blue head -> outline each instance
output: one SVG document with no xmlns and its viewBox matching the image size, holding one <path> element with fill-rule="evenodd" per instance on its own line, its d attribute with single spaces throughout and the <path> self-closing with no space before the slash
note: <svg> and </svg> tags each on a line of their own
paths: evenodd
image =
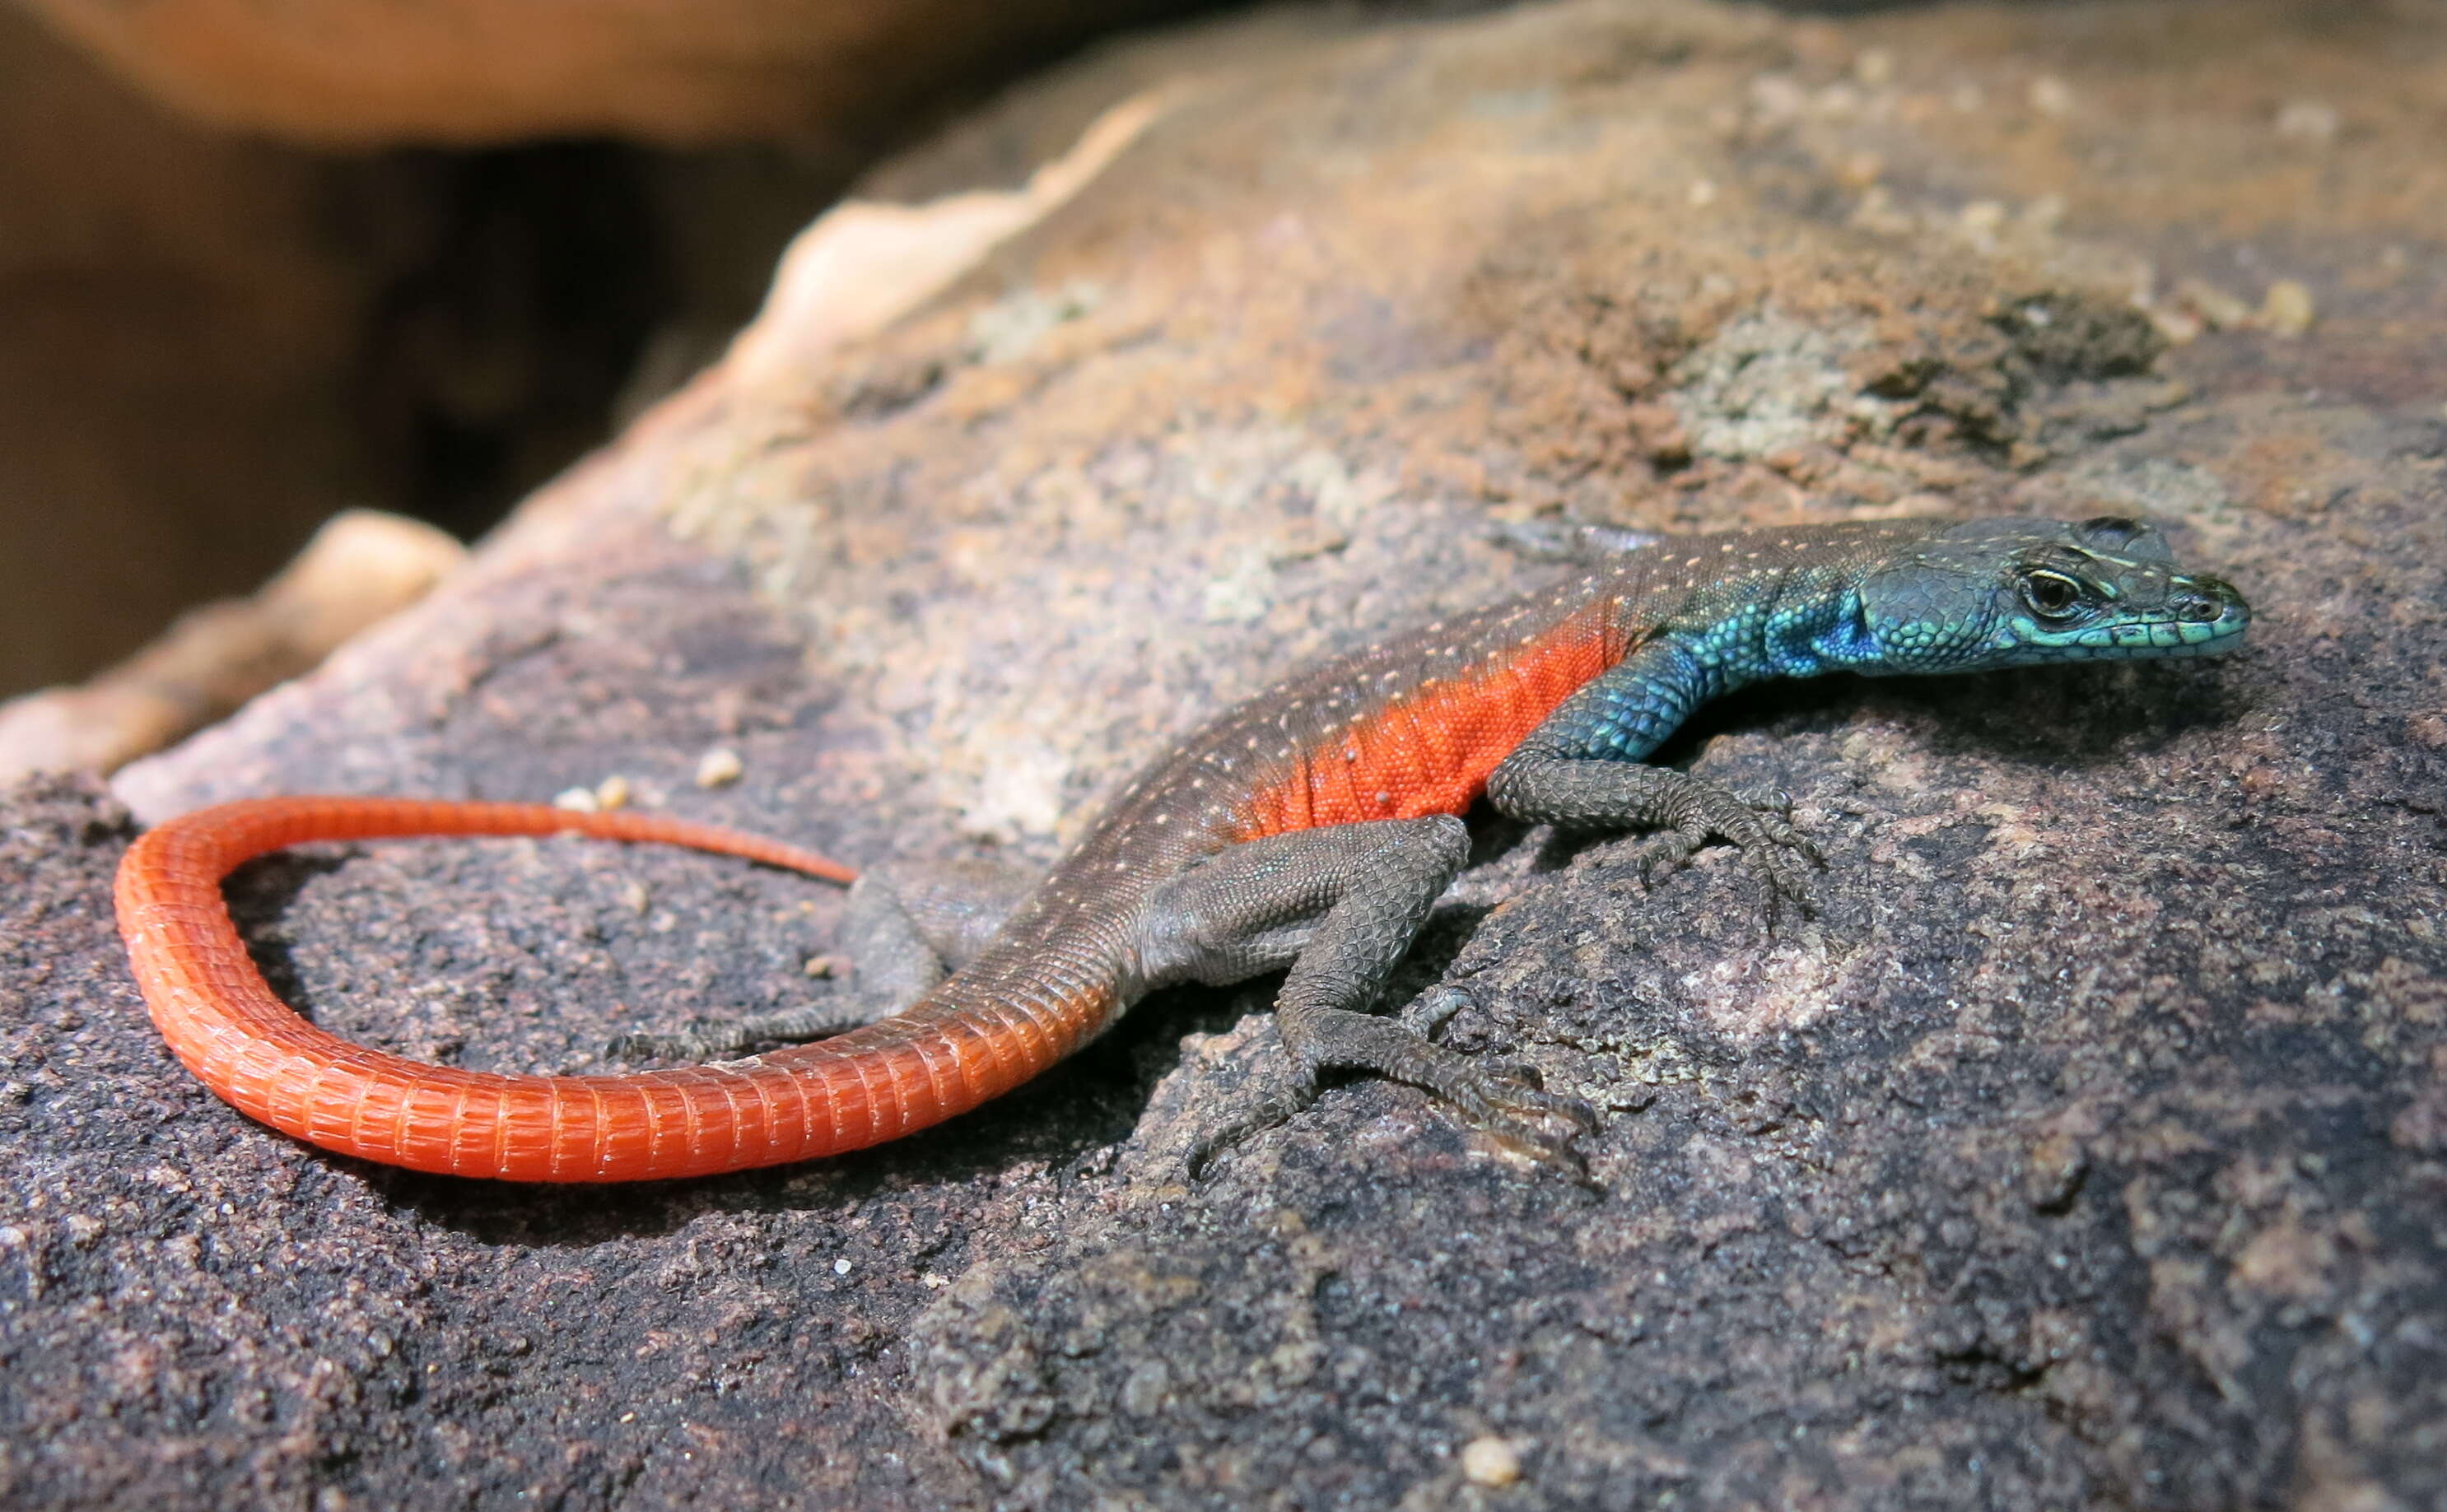
<svg viewBox="0 0 2447 1512">
<path fill-rule="evenodd" d="M 1862 615 L 1853 643 L 1871 653 L 1859 671 L 1905 673 L 1965 671 L 2079 660 L 2154 658 L 2211 654 L 2239 646 L 2249 620 L 2249 608 L 2232 586 L 2217 578 L 2179 573 L 2163 535 L 2138 520 L 2106 517 L 2077 523 L 2015 519 L 1964 521 L 1869 563 L 1858 590 Z"/>
</svg>

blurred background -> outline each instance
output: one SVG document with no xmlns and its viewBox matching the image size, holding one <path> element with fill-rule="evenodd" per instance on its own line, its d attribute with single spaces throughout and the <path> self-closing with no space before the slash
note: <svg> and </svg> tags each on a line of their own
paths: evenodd
<svg viewBox="0 0 2447 1512">
<path fill-rule="evenodd" d="M 446 0 L 412 7 L 255 0 L 19 0 L 0 7 L 0 699 L 121 670 L 78 696 L 0 708 L 0 775 L 38 765 L 110 765 L 218 715 L 418 591 L 519 499 L 709 362 L 755 309 L 784 243 L 882 158 L 1032 71 L 1113 34 L 1225 9 L 1180 0 Z M 159 639 L 182 612 L 256 591 L 341 510 L 371 508 L 402 520 L 356 518 L 264 601 L 189 621 L 181 638 Z M 1493 7 L 1388 3 L 1292 8 L 1366 21 Z M 1016 184 L 1035 163 L 985 164 Z"/>
<path fill-rule="evenodd" d="M 1109 30 L 1186 12 L 1180 0 L 1056 0 L 986 7 L 954 0 L 489 4 L 272 6 L 245 0 L 181 0 L 144 6 L 41 0 L 0 6 L 0 697 L 85 677 L 142 647 L 181 609 L 256 588 L 339 508 L 370 504 L 465 539 L 706 359 L 753 310 L 784 241 L 875 159 L 988 90 Z"/>
</svg>

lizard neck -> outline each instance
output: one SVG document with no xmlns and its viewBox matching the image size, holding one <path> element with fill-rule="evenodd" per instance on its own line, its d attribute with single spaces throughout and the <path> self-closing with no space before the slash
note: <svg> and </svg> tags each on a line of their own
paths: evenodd
<svg viewBox="0 0 2447 1512">
<path fill-rule="evenodd" d="M 1677 629 L 1673 636 L 1688 652 L 1705 682 L 1699 702 L 1764 679 L 1807 677 L 1838 671 L 1876 671 L 1883 665 L 1883 656 L 1868 630 L 1857 574 L 1834 569 L 1795 569 L 1768 590 L 1752 595 L 1736 595 L 1722 614 Z"/>
</svg>

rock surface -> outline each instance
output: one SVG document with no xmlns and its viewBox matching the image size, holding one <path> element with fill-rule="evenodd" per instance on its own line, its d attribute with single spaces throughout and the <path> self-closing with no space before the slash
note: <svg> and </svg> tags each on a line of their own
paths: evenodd
<svg viewBox="0 0 2447 1512">
<path fill-rule="evenodd" d="M 2428 9 L 2313 20 L 2281 4 L 1947 11 L 1800 24 L 1696 4 L 1580 5 L 1383 29 L 1337 43 L 1223 27 L 1082 64 L 877 181 L 931 187 L 1166 77 L 1155 119 L 1095 175 L 906 321 L 786 364 L 734 361 L 550 491 L 441 595 L 232 721 L 97 792 L 55 783 L 16 792 L 0 824 L 0 1501 L 55 1503 L 1126 1506 L 2431 1507 L 2447 1496 L 2447 232 L 2436 149 L 2445 35 Z M 1470 987 L 1453 1043 L 1523 1058 L 1610 1110 L 1580 1177 L 1521 1162 L 1402 1087 L 1356 1082 L 1194 1171 L 1183 1152 L 1276 1082 L 1263 991 L 1167 996 L 1034 1087 L 917 1140 L 807 1168 L 635 1191 L 521 1191 L 374 1170 L 284 1143 L 220 1108 L 152 1040 L 109 927 L 106 884 L 128 822 L 227 795 L 316 788 L 537 797 L 620 774 L 640 801 L 789 834 L 858 860 L 997 850 L 1042 861 L 1161 737 L 1312 654 L 1535 573 L 1489 530 L 1548 514 L 1664 529 L 1927 511 L 2150 512 L 2253 597 L 2252 646 L 2224 663 L 1764 690 L 1711 711 L 1666 755 L 1732 783 L 1782 785 L 1831 857 L 1816 919 L 1772 934 L 1721 850 L 1643 893 L 1620 845 L 1494 829 L 1401 985 Z M 693 857 L 526 843 L 358 849 L 258 863 L 232 897 L 276 986 L 338 1032 L 470 1067 L 584 1068 L 613 1031 L 800 996 L 838 903 L 814 885 Z M 691 775 L 720 746 L 743 775 L 708 792 Z"/>
</svg>

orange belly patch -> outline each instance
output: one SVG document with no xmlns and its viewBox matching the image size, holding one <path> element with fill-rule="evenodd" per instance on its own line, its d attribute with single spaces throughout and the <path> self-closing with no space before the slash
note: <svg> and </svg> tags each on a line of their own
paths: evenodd
<svg viewBox="0 0 2447 1512">
<path fill-rule="evenodd" d="M 1243 811 L 1242 841 L 1292 830 L 1439 813 L 1461 814 L 1478 797 L 1491 772 L 1565 699 L 1614 665 L 1601 617 L 1592 610 L 1566 620 L 1511 653 L 1398 696 L 1336 738 L 1300 754 L 1280 779 L 1252 795 Z"/>
</svg>

